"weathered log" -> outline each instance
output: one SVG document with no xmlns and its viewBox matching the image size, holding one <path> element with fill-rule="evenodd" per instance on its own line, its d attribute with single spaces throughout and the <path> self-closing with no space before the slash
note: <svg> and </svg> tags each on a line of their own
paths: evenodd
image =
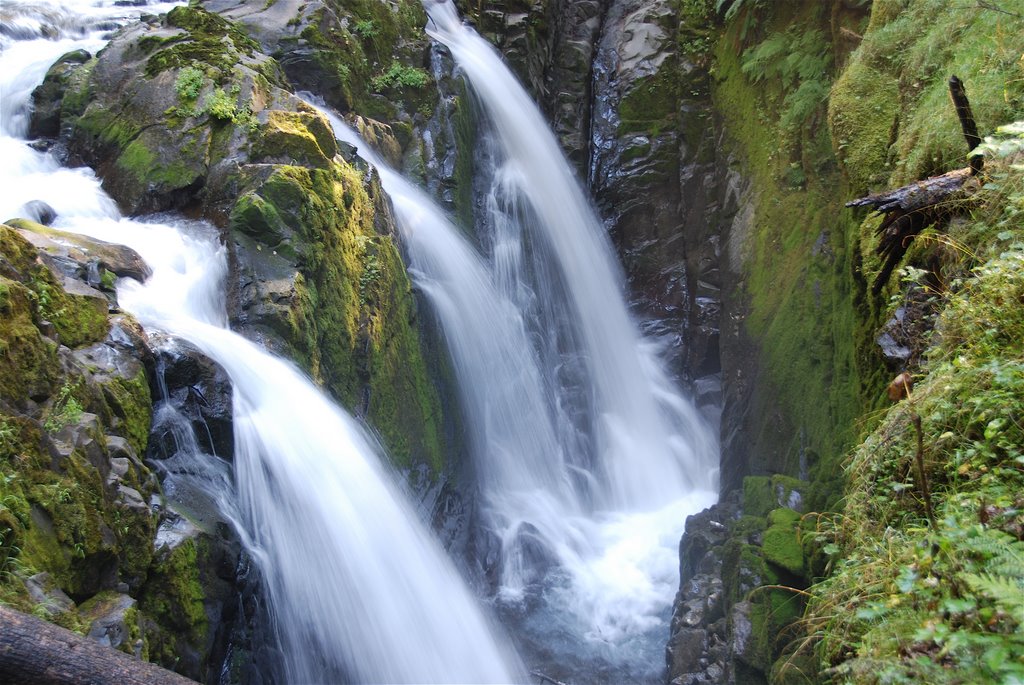
<svg viewBox="0 0 1024 685">
<path fill-rule="evenodd" d="M 969 151 L 976 149 L 982 143 L 963 83 L 957 76 L 952 75 L 949 80 L 949 92 L 955 108 Z M 981 172 L 983 165 L 983 155 L 975 154 L 970 157 L 970 168 L 973 175 Z"/>
<path fill-rule="evenodd" d="M 969 166 L 885 192 L 868 196 L 846 203 L 850 207 L 868 206 L 886 215 L 876 232 L 879 237 L 876 253 L 883 259 L 883 266 L 873 285 L 873 292 L 877 294 L 881 291 L 905 253 L 911 240 L 929 226 L 946 219 L 961 208 L 962 200 L 967 199 L 978 183 L 969 183 L 975 176 Z"/>
<path fill-rule="evenodd" d="M 142 661 L 35 617 L 0 606 L 0 683 L 19 683 L 25 685 L 81 684 L 100 685 L 195 685 L 194 681 L 150 663 Z"/>
<path fill-rule="evenodd" d="M 876 252 L 883 260 L 882 269 L 874 281 L 872 290 L 876 295 L 880 292 L 901 260 L 913 238 L 930 225 L 947 219 L 962 206 L 962 202 L 975 190 L 978 184 L 968 182 L 982 171 L 983 160 L 980 154 L 970 157 L 970 166 L 952 171 L 891 190 L 863 197 L 846 203 L 848 207 L 870 207 L 886 216 L 877 230 L 879 238 Z M 955 75 L 949 78 L 950 95 L 957 112 L 969 151 L 974 150 L 981 141 L 963 84 Z"/>
</svg>

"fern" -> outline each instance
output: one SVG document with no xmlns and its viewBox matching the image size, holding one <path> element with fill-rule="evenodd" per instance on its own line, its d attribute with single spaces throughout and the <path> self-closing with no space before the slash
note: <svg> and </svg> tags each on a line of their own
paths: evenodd
<svg viewBox="0 0 1024 685">
<path fill-rule="evenodd" d="M 740 70 L 755 84 L 768 79 L 777 80 L 785 93 L 779 122 L 786 128 L 795 128 L 807 122 L 821 107 L 827 98 L 830 87 L 828 74 L 831 62 L 829 45 L 823 33 L 817 30 L 803 31 L 792 29 L 785 33 L 776 33 L 744 53 Z"/>
</svg>

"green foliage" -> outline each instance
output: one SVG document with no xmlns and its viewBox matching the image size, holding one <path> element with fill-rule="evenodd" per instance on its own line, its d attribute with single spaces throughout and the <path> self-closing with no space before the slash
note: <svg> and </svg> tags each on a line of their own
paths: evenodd
<svg viewBox="0 0 1024 685">
<path fill-rule="evenodd" d="M 373 19 L 355 21 L 353 28 L 353 32 L 357 35 L 363 38 L 373 38 L 380 35 L 380 30 Z"/>
<path fill-rule="evenodd" d="M 847 469 L 851 478 L 844 515 L 836 526 L 832 545 L 842 552 L 832 576 L 814 588 L 805 623 L 812 638 L 820 639 L 819 654 L 834 681 L 866 683 L 964 683 L 963 674 L 971 674 L 970 683 L 1004 683 L 1024 681 L 1024 306 L 1024 214 L 1017 210 L 1024 196 L 1024 170 L 1018 169 L 1019 150 L 998 158 L 1001 142 L 993 140 L 986 168 L 992 180 L 979 192 L 969 220 L 950 227 L 965 242 L 955 241 L 960 268 L 949 270 L 949 290 L 932 292 L 941 310 L 923 374 L 910 398 L 891 408 L 880 425 L 854 453 Z M 927 522 L 914 467 L 916 440 L 910 412 L 921 417 L 923 454 L 937 516 L 934 528 Z M 910 278 L 920 278 L 921 270 L 908 270 Z"/>
<path fill-rule="evenodd" d="M 205 76 L 204 72 L 194 66 L 188 66 L 181 69 L 175 83 L 175 90 L 179 97 L 187 101 L 193 101 L 198 98 L 203 86 L 205 80 Z"/>
<path fill-rule="evenodd" d="M 978 146 L 971 154 L 981 154 L 990 158 L 1003 159 L 1024 153 L 1024 121 L 1019 121 L 998 127 L 994 135 L 986 136 L 983 143 Z M 1024 163 L 1018 162 L 1010 163 L 1010 169 L 1016 171 L 1024 171 Z"/>
<path fill-rule="evenodd" d="M 74 395 L 74 389 L 69 383 L 65 383 L 61 388 L 51 410 L 44 423 L 44 428 L 51 433 L 57 432 L 66 426 L 77 423 L 81 418 L 84 411 L 83 406 Z"/>
<path fill-rule="evenodd" d="M 815 29 L 805 30 L 799 27 L 794 27 L 784 33 L 774 33 L 757 45 L 744 52 L 742 59 L 742 72 L 755 84 L 768 79 L 777 79 L 785 92 L 781 108 L 780 122 L 784 128 L 797 127 L 810 120 L 826 101 L 831 85 L 829 75 L 832 60 L 830 46 L 822 32 Z"/>
<path fill-rule="evenodd" d="M 980 131 L 991 131 L 998 125 L 1021 118 L 1024 107 L 1024 17 L 984 8 L 982 3 L 952 3 L 945 0 L 915 0 L 899 2 L 889 1 L 874 3 L 870 25 L 859 50 L 851 56 L 850 72 L 856 69 L 856 79 L 844 79 L 834 94 L 830 118 L 843 117 L 841 129 L 834 133 L 836 143 L 847 147 L 839 156 L 854 180 L 877 176 L 873 183 L 894 187 L 965 165 L 966 150 L 956 112 L 949 102 L 947 80 L 954 73 L 964 82 Z"/>
<path fill-rule="evenodd" d="M 421 68 L 412 67 L 393 61 L 389 68 L 383 73 L 373 78 L 371 82 L 373 89 L 379 93 L 390 88 L 423 88 L 430 81 L 428 73 Z"/>
<path fill-rule="evenodd" d="M 223 121 L 233 121 L 237 115 L 238 111 L 235 98 L 232 97 L 220 88 L 215 89 L 206 103 L 206 111 L 212 118 Z"/>
</svg>

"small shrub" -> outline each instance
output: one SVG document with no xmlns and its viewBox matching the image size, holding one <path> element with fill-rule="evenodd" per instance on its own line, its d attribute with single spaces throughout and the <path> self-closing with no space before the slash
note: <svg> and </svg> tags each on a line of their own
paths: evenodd
<svg viewBox="0 0 1024 685">
<path fill-rule="evenodd" d="M 373 78 L 371 84 L 375 91 L 380 92 L 389 88 L 402 87 L 423 88 L 429 81 L 429 76 L 423 69 L 407 66 L 395 61 L 384 73 Z"/>
<path fill-rule="evenodd" d="M 203 86 L 205 79 L 204 73 L 199 69 L 192 66 L 182 68 L 175 83 L 175 91 L 181 99 L 188 101 L 192 101 L 198 98 Z"/>
<path fill-rule="evenodd" d="M 216 88 L 205 105 L 206 112 L 213 118 L 223 121 L 233 121 L 237 113 L 237 109 L 236 100 L 227 93 L 222 88 Z"/>
<path fill-rule="evenodd" d="M 368 39 L 373 38 L 380 34 L 380 31 L 373 19 L 357 21 L 354 25 L 353 32 L 359 36 Z"/>
<path fill-rule="evenodd" d="M 57 432 L 66 426 L 78 422 L 84 412 L 84 408 L 73 394 L 73 388 L 66 382 L 62 387 L 48 417 L 44 423 L 44 427 L 49 433 Z"/>
</svg>

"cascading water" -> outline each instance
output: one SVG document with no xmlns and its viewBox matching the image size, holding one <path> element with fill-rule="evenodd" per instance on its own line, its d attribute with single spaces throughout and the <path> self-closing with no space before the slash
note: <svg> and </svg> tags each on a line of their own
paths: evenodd
<svg viewBox="0 0 1024 685">
<path fill-rule="evenodd" d="M 536 660 L 563 678 L 658 679 L 669 607 L 678 581 L 677 543 L 685 517 L 715 502 L 717 443 L 693 407 L 675 391 L 627 312 L 620 285 L 621 277 L 605 234 L 539 112 L 491 47 L 460 23 L 452 5 L 430 3 L 428 32 L 447 46 L 481 99 L 497 142 L 481 242 L 489 248 L 489 258 L 481 256 L 426 196 L 384 165 L 343 122 L 327 112 L 340 138 L 360 148 L 360 154 L 379 169 L 383 186 L 392 198 L 415 281 L 433 305 L 444 327 L 468 420 L 487 523 L 502 541 L 500 598 Z"/>
<path fill-rule="evenodd" d="M 9 182 L 0 211 L 4 218 L 18 215 L 26 201 L 45 199 L 57 212 L 55 227 L 134 247 L 154 270 L 146 284 L 123 279 L 118 285 L 119 302 L 145 325 L 185 339 L 225 368 L 234 386 L 236 504 L 226 507 L 266 583 L 276 630 L 282 643 L 287 679 L 294 682 L 524 682 L 516 656 L 499 643 L 461 578 L 401 496 L 366 432 L 292 367 L 225 328 L 223 281 L 227 265 L 214 228 L 195 222 L 141 222 L 121 218 L 90 170 L 62 170 L 53 158 L 27 147 L 24 122 L 32 84 L 3 82 L 2 149 L 10 152 L 2 181 Z M 80 42 L 55 47 L 40 40 L 35 48 L 5 43 L 0 65 L 4 80 L 17 73 L 6 60 L 13 53 L 39 80 L 53 59 Z M 69 26 L 82 26 L 64 4 L 63 16 Z M 103 44 L 99 36 L 86 37 L 92 50 Z"/>
</svg>

